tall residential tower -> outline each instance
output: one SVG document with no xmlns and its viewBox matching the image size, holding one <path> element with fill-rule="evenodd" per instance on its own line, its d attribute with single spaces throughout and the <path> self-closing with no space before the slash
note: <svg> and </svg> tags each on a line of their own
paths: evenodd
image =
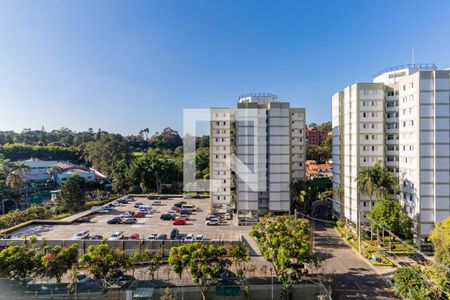
<svg viewBox="0 0 450 300">
<path fill-rule="evenodd" d="M 248 94 L 240 97 L 236 108 L 211 108 L 210 160 L 211 200 L 212 206 L 228 205 L 237 210 L 240 214 L 260 215 L 269 212 L 289 213 L 291 208 L 290 193 L 290 183 L 305 177 L 305 108 L 290 108 L 289 102 L 279 102 L 276 95 L 268 94 Z"/>
<path fill-rule="evenodd" d="M 361 168 L 372 166 L 378 161 L 382 161 L 383 167 L 399 179 L 400 189 L 399 199 L 405 209 L 415 222 L 416 238 L 425 239 L 437 222 L 441 221 L 450 215 L 450 70 L 438 70 L 434 64 L 417 64 L 394 67 L 383 71 L 374 76 L 372 83 L 356 83 L 333 95 L 332 100 L 333 148 L 333 187 L 342 191 L 335 196 L 335 209 L 355 224 L 360 216 L 362 222 L 366 221 L 366 215 L 374 205 L 375 199 L 370 200 L 368 196 L 358 193 L 356 179 L 358 173 Z"/>
</svg>

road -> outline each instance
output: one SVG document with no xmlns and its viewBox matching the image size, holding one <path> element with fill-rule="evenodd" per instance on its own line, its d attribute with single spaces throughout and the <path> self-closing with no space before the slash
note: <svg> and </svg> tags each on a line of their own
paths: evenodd
<svg viewBox="0 0 450 300">
<path fill-rule="evenodd" d="M 333 299 L 397 299 L 389 285 L 385 280 L 391 274 L 385 273 L 380 276 L 373 267 L 368 264 L 360 255 L 344 242 L 340 236 L 330 226 L 315 222 L 314 239 L 314 253 L 324 261 L 316 272 L 321 274 L 332 281 L 332 293 Z"/>
</svg>

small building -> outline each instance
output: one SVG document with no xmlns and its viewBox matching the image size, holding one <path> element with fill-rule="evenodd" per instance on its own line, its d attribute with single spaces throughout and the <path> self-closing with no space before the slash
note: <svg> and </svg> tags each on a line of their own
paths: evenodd
<svg viewBox="0 0 450 300">
<path fill-rule="evenodd" d="M 308 127 L 306 131 L 307 141 L 308 144 L 313 145 L 320 145 L 322 142 L 326 137 L 326 135 L 320 131 L 315 127 Z"/>
<path fill-rule="evenodd" d="M 24 164 L 30 168 L 30 169 L 25 175 L 25 181 L 29 182 L 32 181 L 47 181 L 50 177 L 48 170 L 51 167 L 57 165 L 58 161 L 48 161 L 42 160 L 35 158 L 31 158 L 29 159 L 24 161 Z"/>
<path fill-rule="evenodd" d="M 332 176 L 332 165 L 327 163 L 325 164 L 319 164 L 314 160 L 307 160 L 306 163 L 306 174 L 308 178 L 317 178 L 326 177 L 331 178 Z"/>
<path fill-rule="evenodd" d="M 92 182 L 96 180 L 96 176 L 95 172 L 94 172 L 89 169 L 79 166 L 72 166 L 63 170 L 62 170 L 56 174 L 56 181 L 58 185 L 60 185 L 66 180 L 70 177 L 74 175 L 77 175 L 83 178 L 88 182 Z"/>
</svg>

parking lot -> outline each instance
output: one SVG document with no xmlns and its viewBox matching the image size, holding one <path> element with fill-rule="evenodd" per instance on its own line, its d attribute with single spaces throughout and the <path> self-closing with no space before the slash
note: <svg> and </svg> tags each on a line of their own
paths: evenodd
<svg viewBox="0 0 450 300">
<path fill-rule="evenodd" d="M 161 205 L 157 206 L 153 205 L 155 200 L 149 200 L 145 197 L 134 197 L 135 200 L 123 205 L 114 207 L 112 211 L 107 213 L 95 213 L 89 223 L 73 223 L 69 225 L 31 225 L 17 230 L 10 233 L 16 238 L 27 236 L 32 236 L 43 237 L 49 240 L 72 240 L 77 233 L 84 230 L 89 230 L 90 235 L 99 235 L 108 240 L 112 232 L 123 231 L 126 240 L 133 234 L 138 234 L 140 239 L 146 239 L 152 234 L 166 234 L 169 236 L 171 230 L 175 227 L 179 229 L 182 236 L 189 233 L 194 235 L 201 234 L 205 240 L 233 241 L 240 240 L 242 235 L 247 237 L 250 230 L 250 227 L 238 226 L 234 225 L 233 220 L 222 220 L 221 225 L 211 226 L 205 225 L 205 219 L 209 212 L 209 199 L 185 199 L 175 198 L 161 200 Z M 161 214 L 166 212 L 172 208 L 174 204 L 182 200 L 186 201 L 189 204 L 194 204 L 196 208 L 185 225 L 173 225 L 171 221 L 160 220 Z M 155 211 L 142 218 L 137 218 L 137 224 L 107 224 L 107 221 L 127 211 L 137 212 L 138 208 L 133 207 L 136 202 L 151 206 Z"/>
</svg>

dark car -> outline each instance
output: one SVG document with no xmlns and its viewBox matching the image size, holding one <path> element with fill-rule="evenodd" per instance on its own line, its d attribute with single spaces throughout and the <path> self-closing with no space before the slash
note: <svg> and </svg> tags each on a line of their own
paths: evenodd
<svg viewBox="0 0 450 300">
<path fill-rule="evenodd" d="M 149 195 L 147 198 L 147 199 L 152 200 L 158 199 L 157 198 L 157 196 L 153 195 Z"/>
<path fill-rule="evenodd" d="M 190 215 L 192 214 L 192 211 L 187 209 L 182 209 L 178 212 L 181 214 Z"/>
<path fill-rule="evenodd" d="M 167 240 L 167 235 L 165 234 L 161 234 L 158 236 L 158 240 Z"/>
<path fill-rule="evenodd" d="M 174 206 L 177 207 L 181 208 L 183 204 L 187 204 L 187 202 L 185 201 L 181 201 L 176 203 L 175 202 Z"/>
<path fill-rule="evenodd" d="M 162 195 L 158 197 L 158 199 L 163 200 L 169 199 L 168 198 L 168 196 Z"/>
<path fill-rule="evenodd" d="M 119 203 L 123 204 L 127 204 L 130 202 L 126 199 L 120 199 L 116 201 Z"/>
<path fill-rule="evenodd" d="M 140 208 L 138 207 L 144 204 L 140 202 L 137 202 L 134 204 L 134 208 Z"/>
<path fill-rule="evenodd" d="M 107 221 L 107 224 L 120 224 L 122 223 L 122 219 L 119 217 L 115 217 Z"/>
<path fill-rule="evenodd" d="M 116 284 L 123 288 L 126 288 L 130 286 L 131 284 L 135 279 L 136 278 L 131 275 L 125 274 L 118 277 L 117 280 Z"/>
<path fill-rule="evenodd" d="M 91 221 L 92 217 L 90 216 L 84 216 L 86 217 L 82 217 L 76 220 L 76 222 L 86 223 Z"/>
<path fill-rule="evenodd" d="M 167 213 L 163 213 L 162 215 L 161 213 L 160 219 L 163 220 L 174 220 L 176 216 L 173 214 Z"/>
<path fill-rule="evenodd" d="M 90 238 L 92 240 L 103 240 L 104 239 L 103 236 L 99 235 L 91 235 Z"/>
<path fill-rule="evenodd" d="M 170 233 L 170 239 L 175 240 L 173 239 L 178 239 L 179 235 L 179 230 L 177 228 L 173 228 Z"/>
</svg>

